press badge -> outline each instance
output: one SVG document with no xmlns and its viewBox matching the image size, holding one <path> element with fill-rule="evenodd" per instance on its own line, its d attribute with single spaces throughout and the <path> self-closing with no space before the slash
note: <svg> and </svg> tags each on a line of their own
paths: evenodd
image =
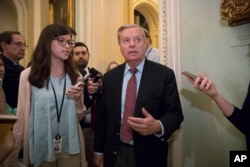
<svg viewBox="0 0 250 167">
<path fill-rule="evenodd" d="M 62 153 L 62 138 L 58 133 L 53 139 L 54 153 L 57 154 Z"/>
</svg>

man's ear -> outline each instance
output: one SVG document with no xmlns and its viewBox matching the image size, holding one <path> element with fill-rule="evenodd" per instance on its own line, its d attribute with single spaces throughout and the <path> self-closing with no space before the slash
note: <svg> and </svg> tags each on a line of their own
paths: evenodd
<svg viewBox="0 0 250 167">
<path fill-rule="evenodd" d="M 3 40 L 0 44 L 1 48 L 3 48 L 3 50 L 6 46 L 8 44 L 4 41 Z"/>
</svg>

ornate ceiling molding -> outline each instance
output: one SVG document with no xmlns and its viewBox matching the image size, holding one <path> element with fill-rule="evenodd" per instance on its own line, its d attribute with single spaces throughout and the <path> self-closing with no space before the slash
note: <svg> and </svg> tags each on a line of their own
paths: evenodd
<svg viewBox="0 0 250 167">
<path fill-rule="evenodd" d="M 250 1 L 248 0 L 221 0 L 221 12 L 220 14 L 222 19 L 227 20 L 228 20 L 228 24 L 231 26 L 234 26 L 242 24 L 249 23 L 250 21 Z"/>
</svg>

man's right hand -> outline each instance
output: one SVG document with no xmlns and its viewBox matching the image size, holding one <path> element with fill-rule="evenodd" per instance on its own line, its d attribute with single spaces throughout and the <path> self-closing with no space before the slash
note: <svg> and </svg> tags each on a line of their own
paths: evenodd
<svg viewBox="0 0 250 167">
<path fill-rule="evenodd" d="M 87 83 L 87 89 L 89 94 L 93 94 L 97 93 L 100 89 L 101 83 L 101 79 L 98 80 L 100 81 L 95 82 L 94 83 L 92 78 L 90 78 Z"/>
<path fill-rule="evenodd" d="M 97 167 L 103 167 L 103 155 L 97 155 L 95 154 L 93 158 L 94 165 Z"/>
</svg>

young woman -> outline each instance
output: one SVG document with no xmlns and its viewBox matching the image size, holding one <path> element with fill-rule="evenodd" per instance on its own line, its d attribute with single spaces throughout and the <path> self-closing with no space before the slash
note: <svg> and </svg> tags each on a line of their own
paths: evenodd
<svg viewBox="0 0 250 167">
<path fill-rule="evenodd" d="M 78 84 L 78 86 L 74 86 L 81 77 L 74 64 L 70 55 L 70 51 L 76 42 L 72 38 L 70 29 L 62 25 L 51 24 L 45 27 L 42 31 L 39 38 L 38 43 L 32 55 L 31 66 L 22 72 L 20 78 L 18 105 L 17 114 L 18 120 L 15 125 L 13 130 L 16 140 L 16 147 L 8 162 L 11 163 L 17 162 L 11 158 L 16 158 L 19 151 L 23 145 L 23 163 L 28 166 L 29 165 L 36 167 L 66 167 L 70 166 L 75 167 L 86 166 L 83 138 L 79 124 L 79 120 L 83 118 L 86 108 L 83 102 L 83 89 L 84 83 Z"/>
</svg>

